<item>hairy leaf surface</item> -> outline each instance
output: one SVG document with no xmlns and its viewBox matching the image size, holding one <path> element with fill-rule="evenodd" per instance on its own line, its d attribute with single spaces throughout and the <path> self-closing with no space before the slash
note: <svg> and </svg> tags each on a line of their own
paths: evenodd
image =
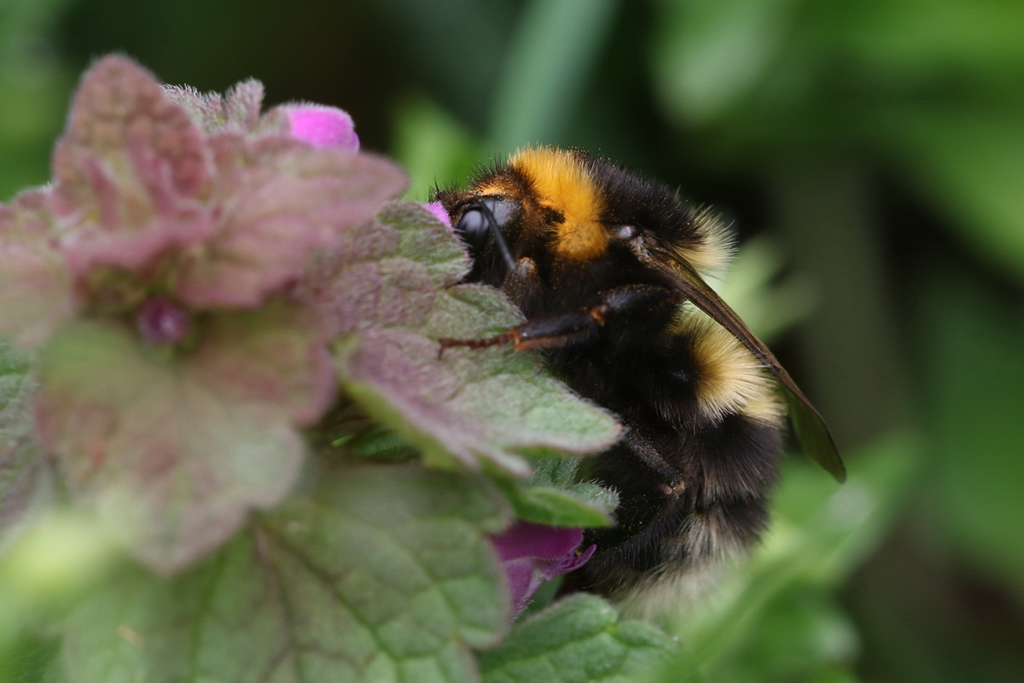
<svg viewBox="0 0 1024 683">
<path fill-rule="evenodd" d="M 93 598 L 69 620 L 63 645 L 68 680 L 78 683 L 146 680 L 154 682 L 181 680 L 307 682 L 473 681 L 478 675 L 468 648 L 492 645 L 506 629 L 508 603 L 497 558 L 485 537 L 507 524 L 507 510 L 492 488 L 479 477 L 392 467 L 342 471 L 325 483 L 315 497 L 297 498 L 256 519 L 249 530 L 193 570 L 168 582 L 136 570 Z"/>
<path fill-rule="evenodd" d="M 481 339 L 502 333 L 523 320 L 501 293 L 485 286 L 456 284 L 469 267 L 465 254 L 450 230 L 418 205 L 398 203 L 386 208 L 344 252 L 337 252 L 309 286 L 332 312 L 333 331 L 343 335 L 337 345 L 338 369 L 343 385 L 371 416 L 422 450 L 428 462 L 436 465 L 478 468 L 483 461 L 518 476 L 530 472 L 521 454 L 561 452 L 581 454 L 604 449 L 618 437 L 622 427 L 605 411 L 581 400 L 542 370 L 533 354 L 515 354 L 506 348 L 448 349 L 442 354 L 439 339 Z"/>
<path fill-rule="evenodd" d="M 620 620 L 620 615 L 609 603 L 595 596 L 581 594 L 563 600 L 525 621 L 498 647 L 484 653 L 481 658 L 484 683 L 533 683 L 541 680 L 547 683 L 623 683 L 636 680 L 638 675 L 665 661 L 674 649 L 673 640 L 655 628 L 642 622 Z"/>
</svg>

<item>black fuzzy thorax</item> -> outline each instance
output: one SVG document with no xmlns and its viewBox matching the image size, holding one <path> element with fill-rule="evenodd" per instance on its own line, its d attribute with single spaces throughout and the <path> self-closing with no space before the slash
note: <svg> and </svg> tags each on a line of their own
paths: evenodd
<svg viewBox="0 0 1024 683">
<path fill-rule="evenodd" d="M 607 199 L 601 218 L 608 225 L 634 225 L 657 234 L 663 241 L 685 249 L 700 249 L 706 237 L 699 228 L 700 214 L 693 206 L 683 201 L 667 185 L 623 168 L 605 159 L 578 152 L 603 194 Z"/>
</svg>

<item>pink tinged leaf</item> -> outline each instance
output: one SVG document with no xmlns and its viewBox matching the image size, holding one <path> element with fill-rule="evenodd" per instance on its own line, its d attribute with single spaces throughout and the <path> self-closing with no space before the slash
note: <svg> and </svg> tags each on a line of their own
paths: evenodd
<svg viewBox="0 0 1024 683">
<path fill-rule="evenodd" d="M 382 203 L 399 193 L 405 185 L 405 174 L 391 162 L 374 156 L 329 150 L 314 150 L 299 142 L 270 138 L 249 140 L 224 135 L 216 139 L 218 159 L 223 166 L 214 199 L 220 211 L 218 231 L 202 252 L 189 253 L 182 259 L 177 276 L 178 296 L 193 306 L 255 307 L 271 294 L 296 283 L 310 263 L 313 252 L 327 246 L 340 235 L 369 219 Z"/>
<path fill-rule="evenodd" d="M 392 202 L 384 207 L 370 220 L 341 232 L 328 249 L 315 258 L 296 291 L 296 297 L 319 312 L 330 335 L 339 335 L 373 326 L 419 327 L 434 303 L 436 290 L 455 284 L 468 272 L 469 261 L 449 231 L 435 223 L 420 206 L 411 202 Z"/>
<path fill-rule="evenodd" d="M 371 327 L 385 327 L 418 326 L 424 321 L 433 304 L 435 292 L 427 267 L 422 264 L 407 259 L 387 258 L 379 261 L 359 262 L 334 269 L 329 277 L 317 277 L 316 282 L 304 281 L 297 294 L 304 303 L 311 304 L 321 317 L 329 334 L 335 336 Z M 314 270 L 324 265 L 318 262 Z"/>
<path fill-rule="evenodd" d="M 322 396 L 302 402 L 261 385 L 291 381 L 265 369 L 254 368 L 257 378 L 235 378 L 234 366 L 252 368 L 267 359 L 258 354 L 282 346 L 236 338 L 241 349 L 256 349 L 255 356 L 243 359 L 244 351 L 210 348 L 226 344 L 223 331 L 203 340 L 196 356 L 162 362 L 149 356 L 130 330 L 112 324 L 82 323 L 64 328 L 47 346 L 41 358 L 41 387 L 35 403 L 35 428 L 42 446 L 57 458 L 75 498 L 93 505 L 115 528 L 133 554 L 154 569 L 169 573 L 183 568 L 220 545 L 243 524 L 249 509 L 270 507 L 280 501 L 296 480 L 302 459 L 302 442 L 292 425 L 296 417 L 307 418 L 315 412 L 310 405 L 325 402 Z M 228 331 L 245 334 L 244 326 L 227 325 Z M 300 370 L 308 375 L 318 372 L 307 367 Z"/>
<path fill-rule="evenodd" d="M 0 204 L 0 335 L 9 336 L 22 345 L 31 345 L 44 341 L 56 326 L 73 315 L 75 309 L 71 275 L 55 245 L 56 231 L 50 205 L 50 196 L 47 190 L 36 190 L 20 195 L 9 206 Z"/>
<path fill-rule="evenodd" d="M 150 73 L 129 59 L 118 56 L 109 56 L 98 61 L 83 77 L 72 105 L 67 129 L 59 144 L 63 150 L 104 159 L 120 172 L 135 170 L 118 166 L 125 161 L 130 146 L 138 145 L 148 149 L 154 157 L 164 160 L 174 193 L 186 196 L 195 196 L 204 188 L 209 171 L 203 148 L 203 137 L 200 130 L 193 125 L 185 111 L 168 100 L 164 90 Z M 54 169 L 67 171 L 74 175 L 74 169 Z M 64 180 L 58 171 L 57 181 Z"/>
<path fill-rule="evenodd" d="M 431 203 L 426 203 L 421 206 L 428 211 L 436 218 L 446 226 L 451 227 L 451 221 L 448 214 L 440 202 L 435 202 Z"/>
<path fill-rule="evenodd" d="M 264 87 L 258 80 L 250 79 L 237 84 L 223 96 L 217 92 L 201 93 L 188 86 L 164 86 L 167 97 L 170 101 L 180 106 L 189 114 L 190 118 L 208 134 L 223 132 L 246 135 L 251 133 L 288 135 L 287 121 L 278 117 L 261 117 L 261 108 L 264 95 Z"/>
<path fill-rule="evenodd" d="M 185 338 L 191 328 L 191 319 L 187 310 L 177 303 L 165 297 L 154 297 L 144 302 L 136 314 L 136 325 L 145 340 L 152 344 L 164 344 L 178 342 Z"/>
<path fill-rule="evenodd" d="M 399 230 L 401 234 L 401 243 L 396 256 L 410 259 L 427 265 L 432 280 L 439 289 L 446 289 L 462 280 L 470 270 L 471 262 L 462 242 L 448 227 L 437 222 L 423 206 L 414 202 L 396 201 L 388 204 L 377 214 L 377 219 L 387 225 Z"/>
<path fill-rule="evenodd" d="M 379 266 L 374 262 L 344 263 L 344 251 L 332 251 L 327 254 L 319 254 L 314 259 L 304 278 L 296 290 L 296 296 L 303 304 L 318 312 L 328 333 L 332 336 L 369 326 L 376 317 L 378 295 L 382 282 Z"/>
<path fill-rule="evenodd" d="M 224 121 L 224 107 L 222 98 L 219 93 L 202 93 L 190 85 L 178 85 L 164 84 L 163 86 L 165 96 L 168 101 L 181 107 L 188 114 L 190 119 L 207 133 L 213 132 L 222 126 Z"/>
<path fill-rule="evenodd" d="M 503 446 L 489 427 L 450 407 L 451 403 L 464 388 L 465 383 L 455 366 L 439 361 L 436 343 L 416 333 L 395 329 L 367 329 L 338 347 L 338 369 L 345 389 L 378 418 L 384 413 L 401 415 L 401 420 L 388 425 L 423 450 L 425 462 L 435 466 L 450 467 L 453 461 L 468 469 L 479 469 L 484 460 L 515 476 L 527 476 L 530 471 L 528 463 Z"/>
<path fill-rule="evenodd" d="M 565 528 L 525 522 L 518 522 L 508 530 L 490 538 L 501 558 L 512 600 L 512 619 L 526 608 L 541 585 L 547 581 L 582 567 L 594 553 L 596 545 L 580 551 L 579 547 L 583 539 L 582 531 L 577 528 Z"/>
<path fill-rule="evenodd" d="M 346 112 L 338 108 L 314 104 L 296 104 L 282 107 L 288 118 L 291 136 L 318 148 L 333 148 L 357 152 L 360 145 L 351 116 Z"/>
<path fill-rule="evenodd" d="M 209 212 L 198 206 L 182 207 L 171 216 L 152 216 L 135 231 L 121 230 L 110 232 L 90 229 L 87 233 L 81 232 L 66 240 L 62 246 L 68 267 L 78 276 L 86 276 L 95 269 L 102 266 L 113 266 L 135 271 L 144 271 L 156 259 L 170 250 L 192 244 L 197 246 L 212 233 L 215 224 Z"/>
<path fill-rule="evenodd" d="M 171 102 L 166 92 L 149 73 L 127 58 L 114 56 L 102 59 L 84 75 L 72 105 L 67 128 L 54 153 L 54 206 L 63 228 L 63 246 L 72 269 L 81 274 L 99 265 L 116 265 L 137 270 L 169 247 L 196 243 L 208 237 L 214 225 L 201 204 L 210 182 L 211 160 L 201 130 L 191 122 L 185 109 Z"/>
<path fill-rule="evenodd" d="M 263 84 L 255 79 L 250 79 L 238 84 L 228 92 L 224 106 L 226 121 L 223 130 L 237 129 L 256 136 L 268 136 L 289 137 L 289 124 L 286 115 L 277 108 L 260 115 L 264 92 Z"/>
<path fill-rule="evenodd" d="M 261 111 L 264 94 L 264 86 L 259 80 L 249 79 L 235 85 L 227 94 L 224 104 L 225 127 L 235 127 L 243 131 L 254 131 L 260 122 Z M 281 129 L 280 133 L 284 134 L 285 130 Z"/>
<path fill-rule="evenodd" d="M 212 317 L 202 331 L 204 341 L 188 361 L 189 369 L 207 388 L 225 401 L 262 408 L 269 414 L 285 416 L 294 424 L 308 425 L 320 418 L 335 396 L 337 385 L 332 363 L 317 320 L 301 309 L 279 303 L 253 311 L 225 312 Z"/>
</svg>

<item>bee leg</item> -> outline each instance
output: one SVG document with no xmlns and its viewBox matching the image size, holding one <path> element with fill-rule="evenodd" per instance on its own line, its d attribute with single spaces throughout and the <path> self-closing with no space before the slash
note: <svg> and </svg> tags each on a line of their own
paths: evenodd
<svg viewBox="0 0 1024 683">
<path fill-rule="evenodd" d="M 512 343 L 515 351 L 530 349 L 550 349 L 596 341 L 603 328 L 610 324 L 619 329 L 630 329 L 638 335 L 654 324 L 663 324 L 665 316 L 670 315 L 674 305 L 672 294 L 665 288 L 653 285 L 626 285 L 600 292 L 591 305 L 553 315 L 532 318 L 502 334 L 490 338 L 474 340 L 440 339 L 441 350 L 456 346 L 479 348 Z M 523 264 L 527 274 L 532 264 Z"/>
<path fill-rule="evenodd" d="M 634 426 L 627 423 L 628 428 L 620 443 L 627 448 L 629 453 L 662 478 L 661 491 L 666 495 L 674 495 L 685 489 L 685 483 L 677 469 L 672 467 L 662 456 L 650 441 Z"/>
<path fill-rule="evenodd" d="M 613 327 L 618 330 L 629 330 L 635 334 L 643 334 L 653 326 L 660 326 L 672 311 L 675 305 L 672 294 L 665 288 L 653 285 L 626 285 L 600 292 L 592 304 L 584 308 L 572 310 L 555 315 L 533 318 L 505 333 L 510 337 L 516 351 L 534 348 L 544 349 L 555 348 L 595 341 L 601 333 L 602 328 Z"/>
<path fill-rule="evenodd" d="M 501 287 L 502 291 L 513 301 L 519 302 L 524 308 L 531 309 L 531 303 L 542 296 L 542 283 L 537 270 L 536 264 L 532 258 L 522 257 L 516 263 L 515 268 L 508 273 Z"/>
</svg>

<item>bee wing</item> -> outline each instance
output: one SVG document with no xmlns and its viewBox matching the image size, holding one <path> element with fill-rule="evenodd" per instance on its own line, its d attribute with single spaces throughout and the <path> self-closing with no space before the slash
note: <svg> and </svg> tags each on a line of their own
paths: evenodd
<svg viewBox="0 0 1024 683">
<path fill-rule="evenodd" d="M 636 256 L 645 264 L 661 274 L 692 303 L 721 325 L 749 349 L 779 381 L 783 388 L 794 430 L 802 446 L 812 458 L 841 482 L 846 479 L 846 471 L 829 430 L 821 416 L 773 354 L 749 329 L 739 317 L 700 276 L 690 265 L 669 251 L 647 245 L 636 239 L 631 245 Z"/>
</svg>

